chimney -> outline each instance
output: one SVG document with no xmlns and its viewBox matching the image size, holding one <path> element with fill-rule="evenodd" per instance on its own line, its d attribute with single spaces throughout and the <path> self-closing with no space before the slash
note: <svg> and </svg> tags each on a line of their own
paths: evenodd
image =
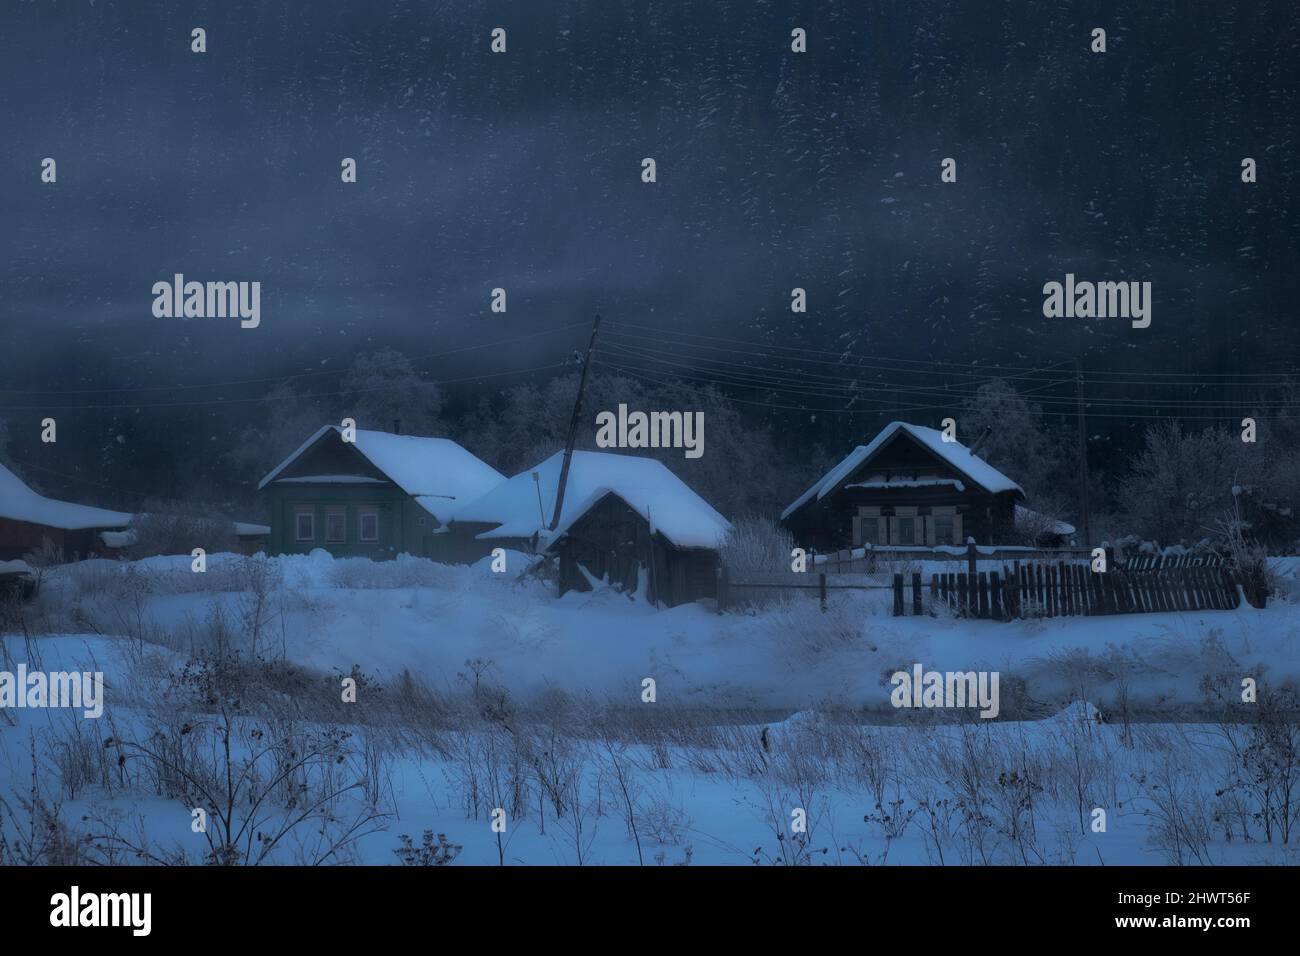
<svg viewBox="0 0 1300 956">
<path fill-rule="evenodd" d="M 400 418 L 394 418 L 393 423 L 392 430 L 394 435 L 401 435 L 400 428 L 401 422 Z"/>
<path fill-rule="evenodd" d="M 968 449 L 972 456 L 976 455 L 977 451 L 991 434 L 993 430 L 992 425 L 987 425 L 983 432 Z"/>
</svg>

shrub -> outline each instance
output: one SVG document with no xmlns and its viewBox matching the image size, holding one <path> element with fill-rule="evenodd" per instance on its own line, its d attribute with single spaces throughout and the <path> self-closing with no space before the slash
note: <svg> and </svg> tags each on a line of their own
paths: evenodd
<svg viewBox="0 0 1300 956">
<path fill-rule="evenodd" d="M 450 865 L 463 849 L 463 845 L 451 843 L 443 833 L 437 834 L 437 843 L 432 830 L 424 830 L 422 838 L 422 846 L 415 847 L 411 838 L 408 834 L 399 834 L 401 846 L 393 851 L 403 866 L 443 866 Z"/>
</svg>

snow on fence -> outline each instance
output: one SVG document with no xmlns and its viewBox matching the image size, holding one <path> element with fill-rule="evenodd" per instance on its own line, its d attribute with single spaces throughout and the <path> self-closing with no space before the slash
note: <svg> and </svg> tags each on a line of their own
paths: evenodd
<svg viewBox="0 0 1300 956">
<path fill-rule="evenodd" d="M 1125 560 L 1119 566 L 1125 571 L 1141 571 L 1195 566 L 1204 567 L 1222 567 L 1226 561 L 1223 556 L 1215 553 L 1167 555 L 1139 554 Z"/>
<path fill-rule="evenodd" d="M 902 574 L 893 575 L 894 616 L 932 614 L 942 606 L 962 616 L 1004 620 L 1028 617 L 1048 617 L 1234 609 L 1241 603 L 1235 575 L 1223 565 L 1186 565 L 1138 570 L 1116 568 L 1107 572 L 1093 572 L 1088 564 L 1021 563 L 992 572 L 932 574 L 929 583 L 929 601 L 927 607 L 920 573 L 914 573 L 908 583 Z"/>
<path fill-rule="evenodd" d="M 861 554 L 813 564 L 817 572 L 764 575 L 765 580 L 733 580 L 726 566 L 719 570 L 717 594 L 718 613 L 743 602 L 747 594 L 772 590 L 816 594 L 825 611 L 829 592 L 836 590 L 892 590 L 894 616 L 937 614 L 941 608 L 962 616 L 998 620 L 1026 618 L 1235 609 L 1242 600 L 1236 576 L 1219 555 L 1142 556 L 1119 563 L 1107 549 L 1107 572 L 1091 571 L 1091 551 L 1072 549 L 1057 552 L 1074 560 L 1017 561 L 998 570 L 977 570 L 997 549 L 968 547 L 962 551 L 944 549 L 943 556 L 949 560 L 965 558 L 967 571 L 930 573 L 927 582 L 920 570 L 892 573 L 892 584 L 851 581 L 852 569 L 861 565 Z"/>
<path fill-rule="evenodd" d="M 820 571 L 839 574 L 850 573 L 867 574 L 888 571 L 900 564 L 920 562 L 968 562 L 972 556 L 981 563 L 1020 560 L 1076 560 L 1091 559 L 1091 548 L 1062 548 L 1048 549 L 1008 545 L 1004 546 L 968 545 L 962 546 L 941 546 L 929 547 L 877 545 L 810 555 L 811 563 Z"/>
</svg>

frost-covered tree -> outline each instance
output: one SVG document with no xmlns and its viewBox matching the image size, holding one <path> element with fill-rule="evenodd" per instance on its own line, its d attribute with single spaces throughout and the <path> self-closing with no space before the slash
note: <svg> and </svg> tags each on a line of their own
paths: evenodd
<svg viewBox="0 0 1300 956">
<path fill-rule="evenodd" d="M 1031 503 L 1050 501 L 1061 497 L 1063 491 L 1074 496 L 1062 437 L 1052 432 L 1044 422 L 1041 408 L 1028 401 L 1003 380 L 995 380 L 979 387 L 957 416 L 959 440 L 968 445 L 974 443 L 989 429 L 987 437 L 977 447 L 978 456 L 1003 471 L 1024 488 Z"/>
<path fill-rule="evenodd" d="M 1166 544 L 1195 541 L 1212 536 L 1223 514 L 1237 510 L 1239 497 L 1254 500 L 1270 496 L 1275 482 L 1277 460 L 1259 452 L 1258 446 L 1242 442 L 1238 433 L 1222 428 L 1208 428 L 1197 432 L 1185 431 L 1179 422 L 1170 422 L 1148 428 L 1143 449 L 1134 459 L 1130 470 L 1121 483 L 1121 503 L 1130 531 L 1144 538 Z"/>
<path fill-rule="evenodd" d="M 354 418 L 359 428 L 389 431 L 398 420 L 403 434 L 437 436 L 441 425 L 442 398 L 439 386 L 419 373 L 409 358 L 395 349 L 384 349 L 376 352 L 358 355 L 342 382 L 344 404 L 341 414 Z"/>
</svg>

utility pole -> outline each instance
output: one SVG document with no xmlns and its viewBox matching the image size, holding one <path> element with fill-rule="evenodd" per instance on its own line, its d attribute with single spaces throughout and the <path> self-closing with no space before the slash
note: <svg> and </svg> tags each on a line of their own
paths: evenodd
<svg viewBox="0 0 1300 956">
<path fill-rule="evenodd" d="M 1076 375 L 1076 397 L 1079 452 L 1080 484 L 1080 499 L 1083 546 L 1090 548 L 1092 544 L 1090 528 L 1090 513 L 1088 487 L 1089 475 L 1087 444 L 1087 432 L 1083 391 L 1084 384 L 1080 360 L 1076 359 L 1074 364 Z"/>
<path fill-rule="evenodd" d="M 554 531 L 560 520 L 568 476 L 580 421 L 582 404 L 587 383 L 590 365 L 601 317 L 596 314 L 587 351 L 583 363 L 578 391 L 569 428 L 557 489 L 554 513 L 548 530 Z"/>
</svg>

